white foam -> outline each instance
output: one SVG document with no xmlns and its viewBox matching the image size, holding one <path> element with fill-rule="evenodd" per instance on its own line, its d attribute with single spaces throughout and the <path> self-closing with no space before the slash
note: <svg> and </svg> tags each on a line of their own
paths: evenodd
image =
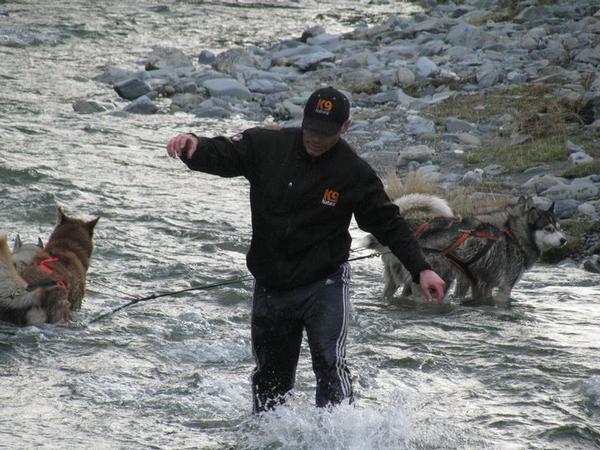
<svg viewBox="0 0 600 450">
<path fill-rule="evenodd" d="M 362 406 L 343 404 L 332 409 L 317 409 L 296 397 L 287 404 L 260 416 L 256 421 L 254 429 L 246 435 L 246 448 L 283 448 L 365 450 L 396 450 L 402 448 L 440 448 L 448 445 L 452 435 L 442 423 L 435 424 L 418 416 L 419 403 L 414 395 L 408 395 L 395 392 L 383 404 Z"/>
</svg>

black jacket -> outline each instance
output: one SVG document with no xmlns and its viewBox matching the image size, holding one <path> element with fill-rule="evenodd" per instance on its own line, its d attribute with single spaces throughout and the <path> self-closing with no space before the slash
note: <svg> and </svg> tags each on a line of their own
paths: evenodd
<svg viewBox="0 0 600 450">
<path fill-rule="evenodd" d="M 262 285 L 274 289 L 289 289 L 310 283 L 333 273 L 348 259 L 351 239 L 348 229 L 353 213 L 360 228 L 373 234 L 377 240 L 391 249 L 418 282 L 418 273 L 430 268 L 405 220 L 400 216 L 397 206 L 390 201 L 379 178 L 368 164 L 342 139 L 330 150 L 318 158 L 311 157 L 303 147 L 301 129 L 288 127 L 280 130 L 254 128 L 232 137 L 201 138 L 201 145 L 191 159 L 181 156 L 190 169 L 226 177 L 243 176 L 249 180 L 253 235 L 247 261 L 248 269 Z"/>
</svg>

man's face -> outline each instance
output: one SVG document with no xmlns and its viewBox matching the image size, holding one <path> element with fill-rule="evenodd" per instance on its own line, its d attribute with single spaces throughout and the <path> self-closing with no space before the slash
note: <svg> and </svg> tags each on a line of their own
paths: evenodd
<svg viewBox="0 0 600 450">
<path fill-rule="evenodd" d="M 350 123 L 348 120 L 335 135 L 326 135 L 309 128 L 302 128 L 302 137 L 304 146 L 308 154 L 314 157 L 319 157 L 328 151 L 337 143 L 341 136 L 341 135 L 345 133 L 349 127 Z"/>
</svg>

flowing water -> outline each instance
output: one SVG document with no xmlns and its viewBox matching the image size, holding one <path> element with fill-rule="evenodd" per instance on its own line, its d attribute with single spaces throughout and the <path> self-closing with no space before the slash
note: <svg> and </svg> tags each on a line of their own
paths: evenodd
<svg viewBox="0 0 600 450">
<path fill-rule="evenodd" d="M 386 12 L 402 13 L 407 6 L 397 1 L 375 7 L 349 0 L 260 4 L 236 1 L 44 1 L 0 2 L 0 227 L 13 239 L 18 231 L 27 242 L 47 237 L 53 227 L 57 203 L 69 213 L 88 219 L 101 215 L 85 303 L 72 324 L 17 328 L 0 324 L 0 448 L 224 448 L 279 449 L 524 448 L 544 449 L 600 447 L 600 278 L 569 265 L 535 267 L 517 287 L 512 307 L 417 307 L 382 301 L 382 265 L 374 258 L 353 263 L 353 314 L 348 351 L 357 401 L 327 412 L 313 409 L 314 381 L 305 344 L 302 352 L 295 394 L 288 405 L 257 420 L 251 413 L 249 374 L 253 366 L 249 337 L 250 281 L 141 302 L 93 323 L 92 319 L 137 297 L 248 276 L 244 259 L 250 235 L 247 183 L 242 179 L 222 179 L 189 171 L 179 162 L 166 158 L 164 145 L 175 133 L 193 130 L 204 135 L 231 134 L 253 124 L 236 117 L 218 121 L 196 118 L 185 113 L 147 116 L 110 114 L 78 115 L 70 107 L 76 99 L 114 99 L 113 89 L 90 80 L 108 64 L 135 69 L 155 45 L 170 45 L 195 55 L 205 48 L 216 52 L 238 45 L 263 45 L 300 34 L 309 25 L 321 24 L 334 33 L 348 29 L 358 20 L 384 21 Z"/>
</svg>

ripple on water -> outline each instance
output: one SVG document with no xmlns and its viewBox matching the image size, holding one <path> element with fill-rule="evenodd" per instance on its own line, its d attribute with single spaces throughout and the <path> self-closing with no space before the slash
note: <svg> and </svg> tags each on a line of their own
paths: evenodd
<svg viewBox="0 0 600 450">
<path fill-rule="evenodd" d="M 581 382 L 580 385 L 580 390 L 589 400 L 594 407 L 600 408 L 600 375 L 594 375 L 588 379 Z M 596 413 L 600 414 L 600 410 Z"/>
</svg>

